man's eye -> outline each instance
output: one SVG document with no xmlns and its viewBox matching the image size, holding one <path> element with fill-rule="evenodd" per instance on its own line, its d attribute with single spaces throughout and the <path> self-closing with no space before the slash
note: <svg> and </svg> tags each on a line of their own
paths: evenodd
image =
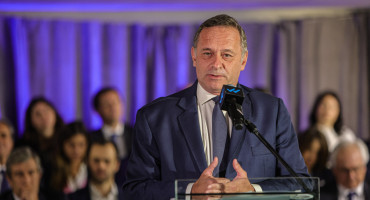
<svg viewBox="0 0 370 200">
<path fill-rule="evenodd" d="M 232 57 L 232 55 L 230 54 L 224 54 L 224 57 Z"/>
<path fill-rule="evenodd" d="M 204 52 L 203 55 L 204 55 L 208 56 L 212 54 L 209 52 Z"/>
</svg>

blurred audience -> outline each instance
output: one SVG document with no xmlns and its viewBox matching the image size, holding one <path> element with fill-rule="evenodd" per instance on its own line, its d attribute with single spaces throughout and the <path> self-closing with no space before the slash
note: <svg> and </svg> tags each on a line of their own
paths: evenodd
<svg viewBox="0 0 370 200">
<path fill-rule="evenodd" d="M 56 199 L 60 199 L 59 196 L 48 193 L 44 193 L 40 188 L 40 182 L 42 175 L 42 169 L 40 159 L 37 154 L 33 152 L 30 148 L 26 147 L 22 147 L 14 150 L 10 155 L 7 161 L 6 166 L 7 170 L 6 172 L 6 176 L 10 185 L 12 189 L 5 192 L 0 196 L 0 200 L 39 200 Z"/>
<path fill-rule="evenodd" d="M 122 190 L 115 182 L 114 176 L 118 172 L 120 164 L 120 159 L 118 153 L 118 149 L 112 141 L 102 140 L 97 141 L 93 141 L 90 149 L 88 155 L 88 165 L 90 176 L 88 186 L 69 195 L 69 200 L 113 200 L 111 199 L 119 200 L 123 200 Z"/>
<path fill-rule="evenodd" d="M 322 174 L 325 170 L 329 155 L 327 144 L 325 137 L 318 129 L 314 128 L 311 128 L 301 134 L 298 135 L 299 147 L 306 164 L 309 173 L 313 176 L 318 177 L 322 176 Z"/>
<path fill-rule="evenodd" d="M 331 91 L 327 91 L 318 95 L 314 103 L 313 109 L 311 110 L 310 119 L 310 123 L 311 127 L 316 126 L 325 137 L 328 144 L 328 148 L 329 152 L 332 152 L 338 143 L 342 141 L 355 141 L 356 137 L 352 130 L 351 130 L 343 124 L 342 109 L 341 103 L 339 98 L 337 94 Z"/>
<path fill-rule="evenodd" d="M 50 184 L 50 187 L 55 190 L 67 194 L 71 193 L 86 186 L 88 178 L 88 175 L 86 161 L 87 151 L 89 143 L 87 132 L 82 122 L 74 122 L 67 125 L 61 130 L 59 134 L 58 145 L 58 149 L 57 154 L 55 158 L 55 164 L 53 168 Z"/>
<path fill-rule="evenodd" d="M 321 199 L 328 200 L 334 199 L 359 200 L 366 200 L 370 199 L 370 188 L 369 183 L 365 181 L 365 177 L 367 169 L 367 164 L 369 160 L 369 152 L 365 144 L 360 140 L 353 141 L 346 141 L 341 143 L 336 147 L 331 156 L 330 159 L 332 167 L 332 171 L 335 177 L 336 182 L 332 184 L 326 184 L 326 186 L 321 189 Z"/>
<path fill-rule="evenodd" d="M 54 106 L 48 100 L 43 97 L 38 97 L 33 99 L 32 99 L 26 111 L 25 122 L 25 130 L 22 138 L 18 141 L 16 146 L 29 146 L 41 157 L 42 166 L 44 170 L 43 175 L 43 179 L 42 184 L 45 186 L 49 185 L 50 175 L 54 158 L 54 153 L 56 149 L 57 132 L 64 126 L 64 122 Z"/>
<path fill-rule="evenodd" d="M 0 119 L 0 193 L 2 193 L 10 189 L 9 184 L 7 180 L 5 175 L 6 171 L 6 163 L 14 145 L 14 129 L 11 123 L 4 119 Z"/>
<path fill-rule="evenodd" d="M 116 181 L 119 186 L 122 186 L 125 179 L 125 171 L 127 164 L 128 158 L 131 152 L 132 140 L 132 126 L 123 123 L 124 110 L 124 106 L 121 98 L 118 91 L 113 88 L 108 87 L 100 90 L 95 96 L 93 100 L 93 104 L 94 108 L 100 116 L 103 122 L 103 126 L 99 130 L 93 131 L 91 135 L 93 140 L 100 140 L 104 139 L 114 142 L 118 149 L 119 155 L 121 162 L 120 169 L 116 176 Z"/>
</svg>

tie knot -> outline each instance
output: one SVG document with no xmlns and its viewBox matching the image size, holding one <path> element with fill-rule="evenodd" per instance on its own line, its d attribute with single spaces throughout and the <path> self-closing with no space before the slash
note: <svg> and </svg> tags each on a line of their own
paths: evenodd
<svg viewBox="0 0 370 200">
<path fill-rule="evenodd" d="M 211 99 L 216 103 L 214 104 L 218 104 L 220 99 L 220 96 L 216 96 Z"/>
<path fill-rule="evenodd" d="M 350 192 L 349 192 L 347 196 L 348 198 L 348 200 L 352 200 L 354 196 L 358 195 L 355 193 L 357 192 L 352 192 L 354 191 Z"/>
</svg>

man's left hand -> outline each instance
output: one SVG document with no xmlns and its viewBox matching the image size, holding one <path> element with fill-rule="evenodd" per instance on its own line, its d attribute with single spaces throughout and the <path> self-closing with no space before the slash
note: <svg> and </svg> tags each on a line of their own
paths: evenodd
<svg viewBox="0 0 370 200">
<path fill-rule="evenodd" d="M 253 191 L 254 192 L 255 190 L 253 186 L 251 184 L 248 178 L 247 173 L 241 166 L 235 158 L 233 161 L 233 167 L 235 170 L 237 174 L 233 181 L 224 184 L 225 188 L 224 191 L 227 193 L 241 193 Z"/>
</svg>

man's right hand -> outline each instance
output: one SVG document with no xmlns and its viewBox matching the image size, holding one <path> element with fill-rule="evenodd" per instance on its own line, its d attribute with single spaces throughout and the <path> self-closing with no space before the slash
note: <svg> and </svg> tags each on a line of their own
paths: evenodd
<svg viewBox="0 0 370 200">
<path fill-rule="evenodd" d="M 216 167 L 218 164 L 218 159 L 216 156 L 213 161 L 203 172 L 199 178 L 193 185 L 191 192 L 192 194 L 201 193 L 223 193 L 224 191 L 224 184 L 230 182 L 230 180 L 226 178 L 221 178 L 213 177 L 213 172 Z"/>
</svg>

